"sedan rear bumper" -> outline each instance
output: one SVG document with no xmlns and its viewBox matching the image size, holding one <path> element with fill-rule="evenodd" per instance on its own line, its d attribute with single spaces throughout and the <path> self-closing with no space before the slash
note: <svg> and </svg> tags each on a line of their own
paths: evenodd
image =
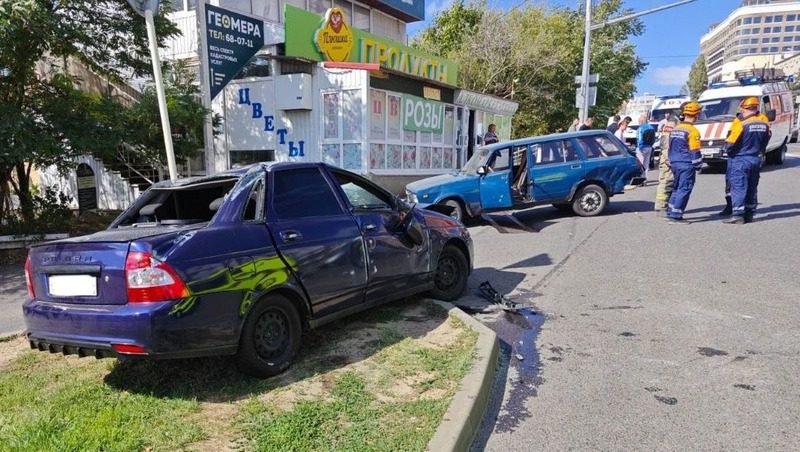
<svg viewBox="0 0 800 452">
<path fill-rule="evenodd" d="M 197 328 L 190 319 L 181 319 L 172 312 L 178 301 L 116 305 L 77 305 L 29 300 L 23 306 L 23 315 L 26 326 L 26 336 L 32 348 L 53 353 L 71 354 L 101 358 L 110 357 L 129 357 L 144 356 L 158 358 L 176 358 L 236 353 L 235 339 L 229 339 L 226 344 L 209 340 L 214 335 Z M 113 345 L 131 345 L 141 347 L 145 353 L 128 354 L 115 351 Z"/>
</svg>

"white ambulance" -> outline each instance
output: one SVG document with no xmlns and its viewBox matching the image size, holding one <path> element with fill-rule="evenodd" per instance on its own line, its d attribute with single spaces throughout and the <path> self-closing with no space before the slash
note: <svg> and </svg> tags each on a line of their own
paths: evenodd
<svg viewBox="0 0 800 452">
<path fill-rule="evenodd" d="M 768 144 L 764 164 L 782 164 L 784 159 L 791 133 L 791 128 L 794 121 L 794 108 L 792 94 L 781 73 L 779 74 L 771 73 L 772 77 L 764 77 L 764 72 L 756 76 L 752 71 L 737 71 L 737 80 L 714 83 L 697 99 L 704 108 L 695 124 L 700 133 L 703 161 L 711 166 L 724 166 L 727 156 L 723 149 L 725 139 L 728 135 L 732 122 L 739 110 L 739 105 L 743 99 L 753 96 L 759 98 L 761 105 L 759 111 L 769 117 L 772 134 Z"/>
</svg>

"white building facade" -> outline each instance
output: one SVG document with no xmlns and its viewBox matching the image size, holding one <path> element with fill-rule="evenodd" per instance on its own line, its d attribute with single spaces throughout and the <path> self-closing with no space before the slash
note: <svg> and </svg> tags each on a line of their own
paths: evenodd
<svg viewBox="0 0 800 452">
<path fill-rule="evenodd" d="M 700 41 L 701 53 L 705 59 L 709 81 L 713 82 L 731 78 L 736 70 L 769 67 L 780 67 L 780 63 L 800 52 L 800 0 L 745 0 L 721 23 L 713 25 Z"/>
<path fill-rule="evenodd" d="M 511 118 L 517 107 L 515 102 L 457 88 L 457 65 L 433 55 L 428 55 L 406 46 L 405 24 L 424 18 L 424 0 L 371 0 L 365 3 L 340 0 L 210 0 L 206 4 L 255 17 L 283 34 L 275 45 L 266 45 L 213 99 L 211 107 L 223 120 L 220 132 L 207 147 L 204 162 L 191 173 L 212 173 L 259 161 L 323 161 L 363 175 L 379 182 L 400 194 L 406 183 L 419 178 L 453 171 L 463 165 L 490 125 L 495 124 L 501 141 L 511 138 Z M 176 11 L 172 17 L 184 34 L 168 43 L 164 56 L 199 62 L 203 44 L 196 39 L 198 22 L 194 8 L 206 8 L 191 0 L 172 1 Z M 329 25 L 324 16 L 333 8 L 342 13 L 345 29 L 349 28 L 351 49 L 347 58 L 338 58 L 314 41 L 321 30 Z"/>
</svg>

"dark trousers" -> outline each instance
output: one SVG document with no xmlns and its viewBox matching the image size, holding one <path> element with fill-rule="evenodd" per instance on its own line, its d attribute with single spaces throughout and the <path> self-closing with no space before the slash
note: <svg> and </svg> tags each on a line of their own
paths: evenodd
<svg viewBox="0 0 800 452">
<path fill-rule="evenodd" d="M 747 155 L 745 156 L 736 156 L 729 159 L 728 164 L 729 169 L 728 176 L 733 214 L 735 216 L 744 216 L 746 212 L 754 213 L 757 203 L 757 189 L 760 177 L 760 157 Z"/>
<path fill-rule="evenodd" d="M 696 175 L 694 166 L 690 163 L 676 162 L 672 162 L 672 170 L 674 175 L 673 190 L 668 203 L 667 217 L 679 219 L 683 218 L 684 211 L 688 203 L 695 181 Z"/>
</svg>

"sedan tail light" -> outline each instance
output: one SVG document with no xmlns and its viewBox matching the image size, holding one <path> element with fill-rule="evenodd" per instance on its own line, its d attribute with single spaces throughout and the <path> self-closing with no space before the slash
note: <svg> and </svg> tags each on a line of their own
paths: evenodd
<svg viewBox="0 0 800 452">
<path fill-rule="evenodd" d="M 27 256 L 25 264 L 24 269 L 26 277 L 27 288 L 28 294 L 31 299 L 35 299 L 35 292 L 33 282 L 33 275 L 31 261 L 30 256 Z"/>
<path fill-rule="evenodd" d="M 188 296 L 189 292 L 184 283 L 174 270 L 168 263 L 159 261 L 148 252 L 129 252 L 125 262 L 128 303 L 149 302 L 156 302 L 180 299 Z"/>
</svg>

